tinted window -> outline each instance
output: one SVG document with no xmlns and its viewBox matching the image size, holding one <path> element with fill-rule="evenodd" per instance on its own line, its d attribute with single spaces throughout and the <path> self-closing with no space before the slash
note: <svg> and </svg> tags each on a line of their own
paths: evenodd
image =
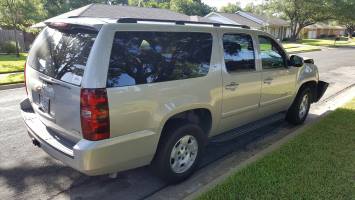
<svg viewBox="0 0 355 200">
<path fill-rule="evenodd" d="M 244 34 L 226 34 L 223 36 L 224 58 L 226 67 L 229 72 L 236 71 L 244 71 L 255 70 L 255 57 L 254 53 L 253 42 L 251 36 Z"/>
<path fill-rule="evenodd" d="M 286 66 L 285 54 L 284 53 L 279 45 L 274 41 L 270 38 L 263 36 L 259 36 L 260 49 L 262 64 L 263 69 L 283 68 Z"/>
<path fill-rule="evenodd" d="M 205 33 L 162 32 L 116 32 L 112 48 L 107 81 L 107 87 L 113 87 L 128 86 L 142 84 L 176 80 L 199 77 L 204 76 L 208 73 L 209 69 L 212 47 L 212 38 L 211 34 Z"/>
<path fill-rule="evenodd" d="M 93 34 L 77 32 L 73 33 L 64 33 L 50 28 L 43 30 L 35 41 L 29 54 L 28 61 L 28 65 L 38 71 L 56 79 L 61 80 L 76 85 L 80 85 L 89 54 L 97 34 Z"/>
</svg>

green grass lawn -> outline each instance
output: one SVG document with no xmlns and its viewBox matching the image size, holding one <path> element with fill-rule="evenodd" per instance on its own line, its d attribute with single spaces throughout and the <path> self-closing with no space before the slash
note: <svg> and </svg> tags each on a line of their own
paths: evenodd
<svg viewBox="0 0 355 200">
<path fill-rule="evenodd" d="M 283 46 L 288 53 L 295 53 L 302 52 L 317 51 L 322 50 L 319 47 L 315 46 L 306 45 L 294 43 L 284 43 Z"/>
<path fill-rule="evenodd" d="M 315 46 L 323 46 L 334 47 L 334 39 L 305 39 L 298 41 L 298 43 L 303 44 Z M 347 46 L 354 46 L 355 48 L 355 39 L 353 39 L 349 41 L 338 41 L 335 43 L 335 47 L 340 46 L 338 47 Z"/>
<path fill-rule="evenodd" d="M 16 55 L 0 55 L 0 73 L 6 73 L 19 71 L 23 71 L 26 58 L 27 54 L 21 52 L 20 57 L 16 57 Z"/>
<path fill-rule="evenodd" d="M 20 83 L 24 82 L 24 73 L 20 73 L 22 72 L 18 73 L 6 74 L 0 75 L 0 85 L 9 84 Z"/>
<path fill-rule="evenodd" d="M 231 176 L 226 180 L 198 198 L 199 199 L 261 199 L 355 199 L 355 99 L 352 102 L 342 108 L 338 109 L 317 123 L 308 128 L 302 133 L 279 149 L 275 151 Z"/>
</svg>

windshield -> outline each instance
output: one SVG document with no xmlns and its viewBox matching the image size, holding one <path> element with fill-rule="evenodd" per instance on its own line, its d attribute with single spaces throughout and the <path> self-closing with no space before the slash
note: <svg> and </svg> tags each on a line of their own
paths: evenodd
<svg viewBox="0 0 355 200">
<path fill-rule="evenodd" d="M 53 78 L 79 86 L 81 82 L 90 51 L 96 38 L 97 34 L 95 33 L 79 32 L 81 31 L 66 33 L 51 28 L 47 28 L 43 30 L 35 41 L 30 51 L 28 59 L 28 65 L 36 70 Z"/>
</svg>

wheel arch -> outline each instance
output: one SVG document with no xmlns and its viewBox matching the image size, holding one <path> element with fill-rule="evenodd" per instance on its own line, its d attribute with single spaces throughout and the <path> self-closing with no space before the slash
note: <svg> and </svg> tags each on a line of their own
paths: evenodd
<svg viewBox="0 0 355 200">
<path fill-rule="evenodd" d="M 168 129 L 174 127 L 174 125 L 179 124 L 186 122 L 191 122 L 197 124 L 201 127 L 204 132 L 206 137 L 205 140 L 207 144 L 207 141 L 208 135 L 212 128 L 213 124 L 213 118 L 211 110 L 205 107 L 201 107 L 197 108 L 180 110 L 179 112 L 172 113 L 166 117 L 162 124 L 158 143 L 156 151 L 153 159 L 154 161 L 165 137 L 168 137 Z M 201 121 L 204 124 L 200 124 Z M 195 121 L 198 120 L 200 121 Z"/>
<path fill-rule="evenodd" d="M 203 107 L 197 107 L 199 108 L 186 109 L 178 111 L 180 112 L 171 113 L 164 119 L 162 124 L 161 127 L 161 134 L 160 139 L 165 133 L 167 128 L 169 128 L 169 124 L 173 123 L 175 121 L 182 121 L 184 120 L 198 125 L 202 128 L 206 135 L 207 137 L 212 128 L 213 123 L 213 119 L 212 112 L 209 108 Z"/>
</svg>

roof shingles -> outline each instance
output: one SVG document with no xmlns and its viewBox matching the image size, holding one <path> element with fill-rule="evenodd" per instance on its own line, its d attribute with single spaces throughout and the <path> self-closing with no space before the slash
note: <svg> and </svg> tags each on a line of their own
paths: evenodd
<svg viewBox="0 0 355 200">
<path fill-rule="evenodd" d="M 226 18 L 238 24 L 245 25 L 258 29 L 259 29 L 264 26 L 289 26 L 288 22 L 282 19 L 274 17 L 267 17 L 251 13 L 249 12 L 239 11 L 236 13 L 228 13 L 218 12 L 214 14 L 216 14 Z"/>
<path fill-rule="evenodd" d="M 244 12 L 239 11 L 239 14 L 240 13 L 244 13 L 260 20 L 266 23 L 271 26 L 287 26 L 290 24 L 287 21 L 280 18 L 272 17 L 268 17 L 260 15 L 254 14 L 255 13 L 246 12 L 242 11 Z M 237 15 L 238 13 L 238 12 L 236 13 Z"/>
<path fill-rule="evenodd" d="M 251 20 L 240 15 L 229 13 L 218 12 L 217 14 L 218 14 L 233 21 L 238 24 L 242 25 L 246 25 L 253 28 L 257 28 L 258 29 L 262 27 L 262 25 Z"/>
<path fill-rule="evenodd" d="M 83 17 L 92 17 L 107 18 L 118 19 L 124 17 L 136 18 L 153 19 L 164 19 L 185 20 L 189 20 L 189 16 L 179 13 L 171 11 L 166 9 L 148 8 L 141 7 L 123 6 L 114 5 L 98 4 L 92 4 L 89 6 L 78 16 Z"/>
</svg>

